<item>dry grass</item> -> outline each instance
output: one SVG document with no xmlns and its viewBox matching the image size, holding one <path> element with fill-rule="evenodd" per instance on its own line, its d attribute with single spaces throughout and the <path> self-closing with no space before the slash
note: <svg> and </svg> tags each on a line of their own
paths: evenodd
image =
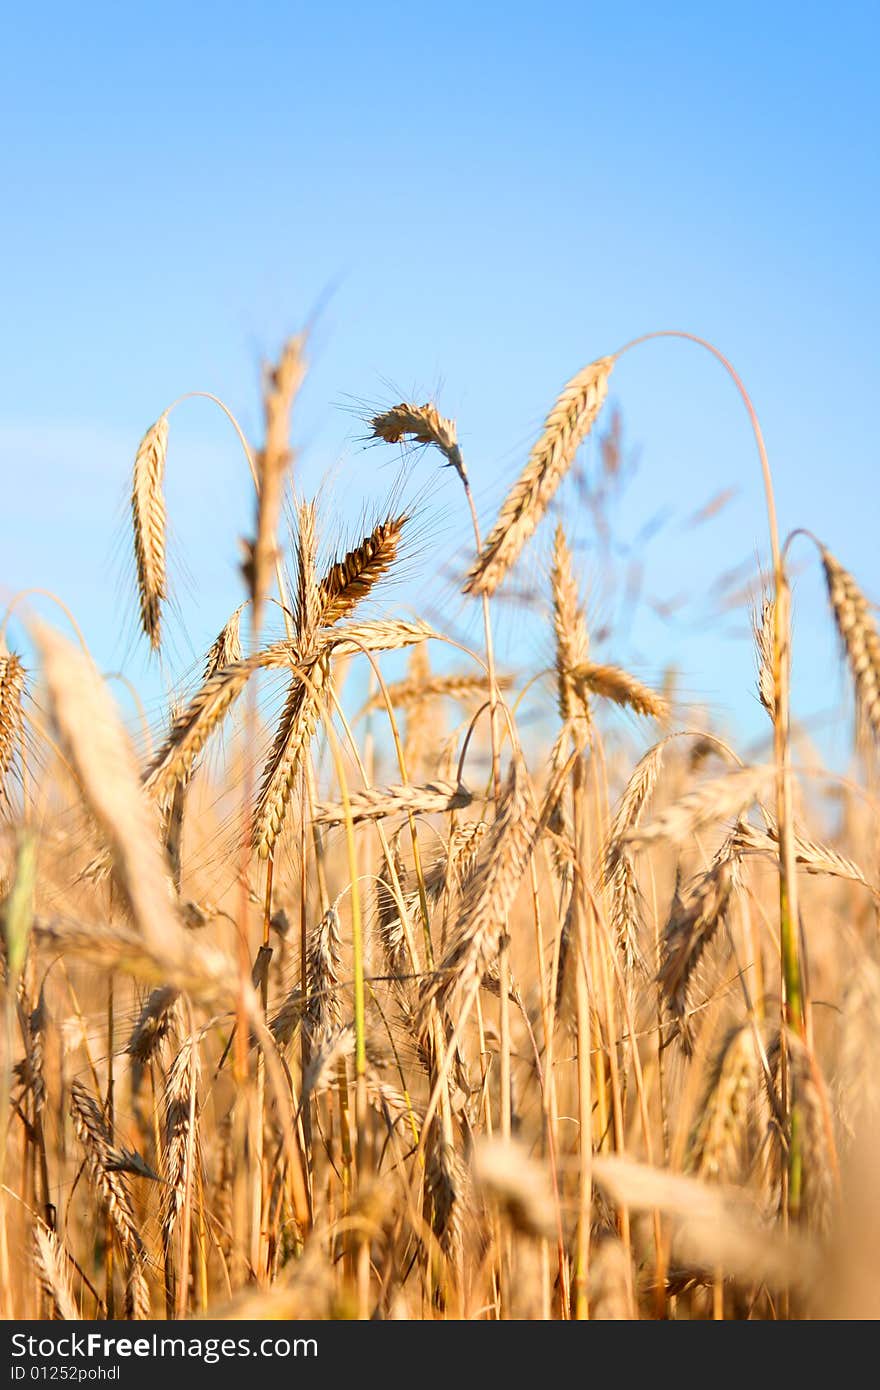
<svg viewBox="0 0 880 1390">
<path fill-rule="evenodd" d="M 578 562 L 561 524 L 547 538 L 544 668 L 497 675 L 491 642 L 502 612 L 489 600 L 549 511 L 603 405 L 615 356 L 599 358 L 569 381 L 483 544 L 456 429 L 434 404 L 400 403 L 369 421 L 372 442 L 427 448 L 411 467 L 452 466 L 463 485 L 475 547 L 464 589 L 480 597 L 484 649 L 472 652 L 444 634 L 445 622 L 387 608 L 384 580 L 401 580 L 411 507 L 379 505 L 377 524 L 352 548 L 315 501 L 291 497 L 290 412 L 304 373 L 303 339 L 292 338 L 265 381 L 263 445 L 246 451 L 258 493 L 243 600 L 210 647 L 194 681 L 169 679 L 168 705 L 146 765 L 90 658 L 36 620 L 19 634 L 34 666 L 0 646 L 0 913 L 3 925 L 5 1118 L 0 1191 L 0 1295 L 3 1317 L 263 1317 L 725 1319 L 877 1315 L 867 1237 L 876 1224 L 878 984 L 875 749 L 856 738 L 848 780 L 791 765 L 787 551 L 774 537 L 774 574 L 753 624 L 759 697 L 773 725 L 772 745 L 743 758 L 701 718 L 605 657 L 581 597 L 599 576 Z M 164 650 L 166 412 L 137 449 L 132 488 L 133 549 L 141 625 L 151 650 Z M 820 546 L 831 606 L 857 698 L 860 726 L 878 733 L 880 651 L 872 609 L 853 577 Z M 619 429 L 598 447 L 608 479 L 619 475 Z"/>
</svg>

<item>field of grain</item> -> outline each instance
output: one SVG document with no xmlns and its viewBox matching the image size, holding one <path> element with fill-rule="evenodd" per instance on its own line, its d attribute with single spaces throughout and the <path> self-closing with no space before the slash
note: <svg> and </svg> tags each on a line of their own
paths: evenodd
<svg viewBox="0 0 880 1390">
<path fill-rule="evenodd" d="M 828 610 L 854 693 L 853 761 L 846 777 L 800 759 L 789 716 L 790 544 L 777 519 L 761 430 L 742 382 L 712 346 L 750 416 L 766 494 L 772 563 L 754 607 L 755 691 L 767 715 L 763 753 L 744 757 L 712 724 L 620 666 L 594 660 L 584 595 L 594 577 L 577 558 L 555 499 L 588 435 L 609 428 L 603 409 L 619 353 L 595 359 L 564 386 L 497 516 L 482 530 L 455 424 L 434 404 L 401 403 L 364 420 L 365 437 L 424 478 L 443 467 L 457 477 L 470 562 L 459 583 L 481 621 L 474 650 L 431 621 L 416 614 L 395 574 L 419 521 L 418 503 L 378 493 L 367 533 L 351 541 L 325 500 L 298 493 L 295 401 L 307 367 L 308 341 L 295 337 L 265 376 L 263 438 L 250 444 L 225 405 L 255 487 L 254 515 L 243 517 L 242 601 L 195 672 L 177 671 L 164 641 L 173 577 L 163 485 L 179 404 L 159 417 L 133 453 L 130 541 L 140 633 L 165 681 L 165 720 L 131 728 L 63 604 L 56 627 L 13 600 L 35 661 L 0 644 L 0 883 L 4 958 L 0 1220 L 0 1295 L 3 1318 L 766 1319 L 880 1316 L 875 1250 L 880 1249 L 878 1035 L 876 747 L 880 732 L 880 636 L 860 585 L 815 534 L 799 532 L 798 554 L 824 570 Z M 552 668 L 499 670 L 492 638 L 512 614 L 498 599 L 532 546 L 547 555 L 539 601 L 555 651 Z"/>
</svg>

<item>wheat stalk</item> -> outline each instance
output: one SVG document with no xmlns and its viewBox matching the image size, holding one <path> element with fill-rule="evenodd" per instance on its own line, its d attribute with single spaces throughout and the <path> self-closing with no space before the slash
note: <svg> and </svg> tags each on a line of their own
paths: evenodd
<svg viewBox="0 0 880 1390">
<path fill-rule="evenodd" d="M 149 1321 L 152 1316 L 149 1288 L 144 1272 L 143 1263 L 138 1261 L 130 1267 L 126 1281 L 125 1291 L 124 1314 L 126 1319 L 138 1321 Z"/>
<path fill-rule="evenodd" d="M 25 1038 L 26 1046 L 26 1084 L 30 1090 L 33 1102 L 33 1113 L 35 1121 L 41 1117 L 45 1106 L 46 1096 L 45 1055 L 45 1037 L 47 1021 L 47 1013 L 45 997 L 45 985 L 40 988 L 39 996 L 36 1006 L 28 1016 Z"/>
<path fill-rule="evenodd" d="M 424 1189 L 431 1229 L 447 1257 L 453 1255 L 460 1246 L 462 1231 L 462 1205 L 466 1189 L 466 1172 L 442 1124 L 435 1118 L 430 1125 L 426 1146 Z"/>
<path fill-rule="evenodd" d="M 35 939 L 46 949 L 74 956 L 102 968 L 122 970 L 145 982 L 160 985 L 171 984 L 180 991 L 210 1003 L 234 1000 L 235 992 L 230 982 L 229 961 L 220 951 L 200 944 L 196 946 L 184 936 L 178 950 L 169 951 L 167 941 L 153 942 L 146 940 L 139 929 L 92 920 L 84 922 L 67 917 L 37 915 L 32 928 Z"/>
<path fill-rule="evenodd" d="M 399 847 L 402 828 L 391 839 L 388 852 L 382 859 L 377 877 L 377 932 L 389 974 L 394 980 L 397 994 L 406 994 L 403 978 L 411 967 L 407 942 L 407 933 L 401 913 L 401 905 L 393 889 L 392 867 L 403 903 L 403 911 L 408 914 L 419 907 L 419 893 L 407 892 L 408 875 Z"/>
<path fill-rule="evenodd" d="M 610 896 L 610 926 L 628 969 L 643 964 L 639 943 L 643 922 L 642 899 L 638 884 L 632 850 L 626 836 L 638 827 L 652 795 L 661 771 L 666 743 L 661 741 L 644 755 L 629 778 L 614 816 L 603 856 L 603 879 Z"/>
<path fill-rule="evenodd" d="M 303 1108 L 309 1099 L 320 1095 L 326 1090 L 341 1065 L 355 1054 L 355 1037 L 353 1024 L 340 1025 L 324 1035 L 313 1049 L 303 1080 L 302 1104 Z"/>
<path fill-rule="evenodd" d="M 775 717 L 776 702 L 774 676 L 774 634 L 776 622 L 776 605 L 773 599 L 765 597 L 762 601 L 760 614 L 753 614 L 753 627 L 757 657 L 758 689 L 760 702 L 773 720 Z"/>
<path fill-rule="evenodd" d="M 289 1045 L 304 1015 L 305 1005 L 301 990 L 295 987 L 289 990 L 269 1022 L 269 1030 L 278 1048 L 282 1050 Z"/>
<path fill-rule="evenodd" d="M 666 744 L 662 742 L 650 749 L 639 761 L 629 779 L 618 804 L 609 834 L 604 855 L 606 878 L 613 870 L 615 862 L 624 851 L 627 835 L 638 827 L 658 781 L 664 759 Z"/>
<path fill-rule="evenodd" d="M 771 1130 L 774 1154 L 780 1175 L 788 1168 L 789 1183 L 795 1177 L 796 1191 L 788 1191 L 787 1211 L 796 1221 L 821 1235 L 827 1236 L 833 1215 L 835 1161 L 830 1120 L 830 1107 L 824 1080 L 814 1058 L 805 1043 L 789 1029 L 776 1035 L 767 1052 L 772 1081 L 781 1090 L 783 1067 L 783 1049 L 786 1049 L 785 1070 L 793 1125 L 796 1129 L 801 1162 L 796 1175 L 791 1174 L 787 1149 L 776 1127 Z"/>
</svg>

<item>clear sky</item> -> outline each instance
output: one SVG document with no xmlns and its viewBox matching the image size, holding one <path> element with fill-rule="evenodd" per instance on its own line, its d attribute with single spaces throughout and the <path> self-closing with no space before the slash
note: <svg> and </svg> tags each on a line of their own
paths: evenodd
<svg viewBox="0 0 880 1390">
<path fill-rule="evenodd" d="M 482 513 L 488 522 L 559 388 L 585 362 L 650 329 L 678 326 L 712 338 L 739 367 L 762 417 L 776 478 L 783 527 L 810 525 L 878 595 L 877 503 L 879 6 L 873 3 L 601 4 L 216 3 L 42 5 L 7 9 L 0 58 L 2 339 L 0 343 L 0 597 L 31 583 L 59 590 L 75 611 L 101 663 L 141 678 L 146 665 L 133 638 L 124 572 L 126 484 L 143 429 L 183 390 L 220 393 L 254 436 L 259 432 L 258 362 L 319 308 L 311 374 L 297 414 L 298 482 L 308 491 L 333 472 L 329 502 L 354 522 L 364 498 L 383 499 L 395 476 L 392 461 L 360 446 L 350 399 L 389 404 L 400 393 L 437 394 L 442 410 L 457 417 Z M 759 473 L 744 413 L 720 369 L 688 344 L 656 343 L 623 360 L 611 390 L 640 467 L 614 515 L 621 544 L 669 509 L 661 532 L 634 547 L 655 597 L 689 596 L 688 611 L 672 622 L 642 612 L 613 655 L 651 678 L 675 662 L 685 698 L 758 730 L 745 609 L 710 619 L 707 598 L 716 577 L 767 551 Z M 167 477 L 171 520 L 191 581 L 178 572 L 178 599 L 197 653 L 238 601 L 237 540 L 250 519 L 248 480 L 227 424 L 204 402 L 191 402 L 174 416 Z M 805 717 L 835 707 L 844 691 L 812 558 L 797 586 L 797 712 Z M 465 520 L 455 482 L 423 459 L 415 481 L 429 490 L 413 569 L 439 571 L 451 558 Z M 598 626 L 615 606 L 598 578 L 589 520 L 570 492 L 566 506 Z M 509 615 L 505 655 L 528 666 L 549 653 L 545 634 Z M 712 523 L 689 529 L 684 520 L 726 485 L 740 490 Z M 441 595 L 452 620 L 477 636 L 467 605 L 446 582 Z M 523 572 L 534 578 L 547 541 L 539 535 Z"/>
</svg>

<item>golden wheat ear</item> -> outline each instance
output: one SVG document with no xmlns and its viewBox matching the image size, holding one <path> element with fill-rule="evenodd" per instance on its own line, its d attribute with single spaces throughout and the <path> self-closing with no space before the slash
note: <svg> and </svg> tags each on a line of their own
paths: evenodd
<svg viewBox="0 0 880 1390">
<path fill-rule="evenodd" d="M 532 451 L 525 468 L 503 504 L 496 522 L 467 578 L 464 593 L 492 595 L 516 561 L 525 544 L 534 532 L 573 461 L 578 448 L 588 435 L 606 399 L 610 374 L 616 359 L 612 355 L 593 362 L 568 382 L 546 419 L 543 434 Z"/>
<path fill-rule="evenodd" d="M 166 512 L 163 485 L 168 443 L 168 417 L 166 412 L 146 432 L 136 454 L 133 476 L 131 502 L 135 563 L 140 604 L 141 625 L 154 651 L 160 650 L 162 605 L 167 596 L 166 547 Z"/>
<path fill-rule="evenodd" d="M 328 627 L 349 616 L 356 607 L 388 572 L 396 559 L 404 526 L 408 519 L 407 513 L 387 518 L 376 525 L 370 534 L 340 560 L 331 565 L 320 583 L 317 602 L 318 622 Z"/>
<path fill-rule="evenodd" d="M 315 503 L 302 501 L 297 504 L 296 551 L 296 585 L 294 599 L 294 627 L 298 644 L 302 650 L 307 650 L 311 643 L 314 633 L 320 622 L 321 612 L 320 592 L 316 572 L 317 526 L 317 509 Z"/>
<path fill-rule="evenodd" d="M 712 1057 L 685 1157 L 685 1170 L 700 1178 L 723 1183 L 747 1183 L 769 1122 L 764 1070 L 764 1041 L 757 1025 L 750 1019 L 728 1027 Z"/>
<path fill-rule="evenodd" d="M 868 600 L 854 578 L 824 546 L 821 555 L 829 598 L 836 626 L 845 650 L 855 686 L 859 714 L 876 741 L 880 744 L 880 637 Z"/>
<path fill-rule="evenodd" d="M 590 721 L 589 702 L 582 697 L 572 679 L 571 671 L 587 662 L 589 647 L 589 636 L 575 578 L 573 560 L 561 522 L 556 529 L 551 570 L 551 584 L 554 631 L 556 642 L 555 660 L 557 677 L 557 698 L 559 714 L 563 722 L 576 721 L 576 734 L 586 735 Z"/>
<path fill-rule="evenodd" d="M 632 709 L 635 713 L 662 721 L 669 717 L 669 706 L 664 698 L 622 668 L 585 662 L 570 672 L 572 682 L 581 695 L 582 700 L 586 700 L 589 691 L 622 707 Z"/>
<path fill-rule="evenodd" d="M 388 443 L 411 443 L 418 446 L 434 446 L 443 454 L 448 464 L 456 469 L 464 480 L 466 474 L 458 441 L 455 421 L 439 414 L 435 405 L 429 402 L 422 405 L 403 402 L 369 420 L 372 431 L 370 438 Z"/>
<path fill-rule="evenodd" d="M 18 655 L 5 651 L 0 638 L 0 802 L 3 798 L 5 778 L 14 757 L 22 725 L 22 704 L 25 682 L 24 669 Z"/>
<path fill-rule="evenodd" d="M 469 806 L 473 800 L 471 792 L 460 783 L 435 781 L 424 786 L 400 785 L 380 788 L 374 787 L 349 793 L 347 806 L 340 803 L 324 803 L 314 806 L 313 819 L 315 823 L 329 826 L 343 824 L 350 815 L 354 824 L 398 815 L 435 814 L 446 813 Z"/>
<path fill-rule="evenodd" d="M 78 1321 L 80 1317 L 70 1282 L 70 1256 L 54 1232 L 38 1218 L 34 1226 L 34 1259 L 37 1276 L 44 1295 L 50 1302 L 55 1319 L 63 1321 Z"/>
<path fill-rule="evenodd" d="M 311 1048 L 317 1049 L 325 1039 L 342 1026 L 342 1005 L 340 988 L 341 970 L 341 942 L 339 917 L 335 907 L 331 905 L 308 935 L 307 942 L 307 965 L 308 995 L 305 1001 L 297 1000 L 298 1011 Z M 281 1022 L 277 1018 L 274 1022 L 280 1029 Z"/>
<path fill-rule="evenodd" d="M 268 859 L 284 824 L 295 776 L 316 732 L 321 715 L 323 694 L 330 681 L 330 663 L 325 657 L 311 663 L 308 686 L 299 676 L 293 676 L 268 760 L 264 770 L 255 808 L 252 831 L 252 845 L 262 859 Z"/>
<path fill-rule="evenodd" d="M 165 1109 L 164 1184 L 162 1218 L 162 1234 L 166 1249 L 170 1244 L 178 1218 L 185 1205 L 187 1188 L 191 1182 L 196 1150 L 198 1115 L 197 1092 L 200 1075 L 199 1037 L 195 1033 L 184 1040 L 170 1067 L 165 1087 L 164 1104 Z"/>
<path fill-rule="evenodd" d="M 243 655 L 242 650 L 240 626 L 241 615 L 246 604 L 244 602 L 234 611 L 206 654 L 203 681 L 207 681 L 219 671 L 240 661 Z"/>
</svg>

